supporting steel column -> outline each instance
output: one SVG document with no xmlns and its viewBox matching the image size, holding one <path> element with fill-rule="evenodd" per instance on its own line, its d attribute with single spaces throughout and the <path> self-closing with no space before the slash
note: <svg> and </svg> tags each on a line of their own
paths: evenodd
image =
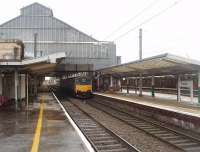
<svg viewBox="0 0 200 152">
<path fill-rule="evenodd" d="M 141 62 L 142 58 L 142 30 L 140 27 L 139 32 L 139 59 Z M 142 74 L 140 74 L 139 77 L 139 96 L 142 96 Z"/>
<path fill-rule="evenodd" d="M 113 86 L 113 78 L 111 74 L 110 79 L 110 88 L 114 87 Z"/>
<path fill-rule="evenodd" d="M 151 86 L 152 84 L 151 89 L 152 97 L 155 97 L 155 79 L 153 75 L 152 78 L 152 82 Z"/>
<path fill-rule="evenodd" d="M 139 96 L 142 96 L 142 74 L 140 74 L 139 81 Z"/>
<path fill-rule="evenodd" d="M 129 94 L 129 79 L 127 77 L 127 94 Z"/>
<path fill-rule="evenodd" d="M 37 77 L 35 75 L 34 80 L 34 95 L 36 98 L 37 94 Z"/>
<path fill-rule="evenodd" d="M 98 74 L 97 79 L 97 90 L 100 90 L 100 79 L 99 81 L 100 78 Z"/>
<path fill-rule="evenodd" d="M 138 85 L 137 80 L 137 76 L 135 79 L 135 94 L 137 94 L 137 87 Z"/>
<path fill-rule="evenodd" d="M 18 107 L 18 73 L 17 69 L 14 73 L 14 81 L 15 95 L 15 108 L 17 111 Z"/>
<path fill-rule="evenodd" d="M 193 92 L 193 80 L 191 81 L 190 92 L 191 102 L 193 102 L 193 95 L 194 97 Z"/>
<path fill-rule="evenodd" d="M 102 84 L 104 92 L 105 90 L 105 82 L 104 84 L 105 80 L 104 82 L 104 77 L 102 77 Z"/>
<path fill-rule="evenodd" d="M 3 93 L 3 76 L 4 75 L 0 74 L 0 95 L 4 94 Z"/>
<path fill-rule="evenodd" d="M 120 78 L 116 81 L 119 81 L 117 82 L 118 84 L 119 89 L 120 87 L 120 91 L 122 91 L 121 88 L 121 79 Z"/>
<path fill-rule="evenodd" d="M 198 101 L 200 104 L 200 72 L 198 72 Z"/>
<path fill-rule="evenodd" d="M 177 101 L 180 102 L 181 100 L 181 76 L 179 74 L 177 77 Z"/>
<path fill-rule="evenodd" d="M 38 34 L 36 33 L 34 33 L 34 58 L 37 58 L 37 38 Z"/>
<path fill-rule="evenodd" d="M 28 80 L 28 74 L 26 74 L 26 106 L 28 111 L 29 101 L 29 82 L 28 84 L 29 80 L 28 82 L 29 78 Z"/>
</svg>

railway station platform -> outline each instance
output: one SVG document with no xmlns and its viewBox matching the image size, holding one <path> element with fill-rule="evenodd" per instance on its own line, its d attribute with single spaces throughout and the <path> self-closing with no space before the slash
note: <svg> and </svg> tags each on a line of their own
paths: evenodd
<svg viewBox="0 0 200 152">
<path fill-rule="evenodd" d="M 29 151 L 34 152 L 38 151 L 45 152 L 61 152 L 65 151 L 72 152 L 86 152 L 88 151 L 78 134 L 67 119 L 59 105 L 53 97 L 49 94 L 39 94 L 38 100 L 31 105 L 29 105 L 29 109 L 23 108 L 19 111 L 15 111 L 15 108 L 11 108 L 7 107 L 8 108 L 1 109 L 0 118 L 0 146 L 1 144 L 0 152 L 14 152 L 12 151 L 21 152 L 27 152 Z"/>
<path fill-rule="evenodd" d="M 97 92 L 95 94 L 99 95 L 113 98 L 123 100 L 134 103 L 151 107 L 165 110 L 170 111 L 177 113 L 183 114 L 200 118 L 200 104 L 196 103 L 192 103 L 185 101 L 178 102 L 175 98 L 176 98 L 176 95 L 174 95 L 158 94 L 158 97 L 154 97 L 154 98 L 146 94 L 151 94 L 148 92 L 144 92 L 143 96 L 141 97 L 140 97 L 136 94 L 131 92 L 128 94 L 122 91 L 122 92 L 107 93 Z M 187 97 L 186 98 L 187 100 Z"/>
</svg>

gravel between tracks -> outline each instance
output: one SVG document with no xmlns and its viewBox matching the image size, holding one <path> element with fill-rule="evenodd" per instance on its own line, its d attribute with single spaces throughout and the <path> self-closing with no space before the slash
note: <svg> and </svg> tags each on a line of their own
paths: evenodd
<svg viewBox="0 0 200 152">
<path fill-rule="evenodd" d="M 163 142 L 145 133 L 138 129 L 128 125 L 123 122 L 112 117 L 105 113 L 90 106 L 91 105 L 86 104 L 81 101 L 77 99 L 73 99 L 73 103 L 77 104 L 79 107 L 89 114 L 93 116 L 96 120 L 100 121 L 103 125 L 110 129 L 135 146 L 143 152 L 181 152 L 181 150 L 175 148 L 166 143 Z M 65 102 L 62 103 L 65 105 Z"/>
</svg>

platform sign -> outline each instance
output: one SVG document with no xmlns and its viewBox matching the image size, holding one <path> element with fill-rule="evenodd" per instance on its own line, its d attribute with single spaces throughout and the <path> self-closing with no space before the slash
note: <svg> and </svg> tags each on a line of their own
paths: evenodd
<svg viewBox="0 0 200 152">
<path fill-rule="evenodd" d="M 193 81 L 192 80 L 189 80 L 185 81 L 181 81 L 181 87 L 188 88 L 194 87 L 193 86 Z"/>
<path fill-rule="evenodd" d="M 189 88 L 190 90 L 190 95 L 192 103 L 193 101 L 193 80 L 184 80 L 186 81 L 181 81 L 180 86 L 182 88 Z"/>
</svg>

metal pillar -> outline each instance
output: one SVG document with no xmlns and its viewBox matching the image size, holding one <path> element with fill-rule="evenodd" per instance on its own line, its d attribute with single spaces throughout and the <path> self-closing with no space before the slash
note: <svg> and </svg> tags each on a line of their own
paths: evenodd
<svg viewBox="0 0 200 152">
<path fill-rule="evenodd" d="M 151 86 L 152 84 L 151 89 L 152 97 L 155 97 L 155 79 L 153 75 L 152 78 L 152 82 Z"/>
<path fill-rule="evenodd" d="M 177 77 L 177 101 L 180 102 L 181 100 L 181 76 L 179 74 Z"/>
<path fill-rule="evenodd" d="M 118 84 L 119 89 L 120 87 L 120 91 L 122 91 L 121 88 L 121 79 L 120 78 L 116 81 L 119 81 L 117 82 Z"/>
<path fill-rule="evenodd" d="M 139 83 L 139 96 L 142 96 L 142 74 L 140 74 Z"/>
<path fill-rule="evenodd" d="M 137 87 L 138 85 L 137 80 L 137 76 L 135 79 L 135 94 L 137 94 Z"/>
<path fill-rule="evenodd" d="M 34 33 L 34 58 L 38 57 L 37 56 L 37 38 L 38 34 L 36 33 Z"/>
<path fill-rule="evenodd" d="M 198 101 L 200 104 L 200 71 L 198 74 Z"/>
<path fill-rule="evenodd" d="M 37 77 L 35 75 L 34 80 L 34 95 L 36 98 L 37 94 Z"/>
<path fill-rule="evenodd" d="M 99 81 L 100 77 L 98 75 L 97 78 L 97 90 L 100 90 L 100 79 Z"/>
<path fill-rule="evenodd" d="M 4 94 L 3 93 L 3 76 L 4 75 L 0 74 L 0 95 Z"/>
<path fill-rule="evenodd" d="M 139 59 L 142 60 L 142 29 L 139 29 Z"/>
<path fill-rule="evenodd" d="M 142 60 L 142 29 L 139 29 L 139 60 Z M 140 77 L 139 80 L 139 96 L 142 96 L 142 74 L 140 74 L 139 77 Z"/>
<path fill-rule="evenodd" d="M 28 84 L 29 80 L 28 82 L 29 78 L 28 80 L 28 74 L 26 74 L 26 106 L 28 111 L 29 99 L 29 82 Z"/>
<path fill-rule="evenodd" d="M 193 80 L 191 81 L 190 92 L 191 102 L 193 102 L 193 95 L 194 97 L 193 92 Z"/>
<path fill-rule="evenodd" d="M 105 80 L 104 82 L 104 77 L 102 77 L 102 84 L 104 92 L 105 90 L 105 82 L 104 84 Z"/>
<path fill-rule="evenodd" d="M 127 94 L 129 94 L 129 79 L 127 77 Z"/>
<path fill-rule="evenodd" d="M 113 78 L 111 74 L 110 79 L 110 88 L 114 87 L 113 86 Z"/>
<path fill-rule="evenodd" d="M 17 111 L 18 107 L 18 73 L 17 69 L 14 73 L 14 81 L 15 95 L 15 108 Z"/>
</svg>

